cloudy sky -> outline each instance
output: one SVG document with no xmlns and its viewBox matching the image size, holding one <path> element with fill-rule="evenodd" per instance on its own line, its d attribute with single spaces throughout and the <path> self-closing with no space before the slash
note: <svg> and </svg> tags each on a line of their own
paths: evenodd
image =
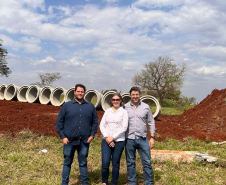
<svg viewBox="0 0 226 185">
<path fill-rule="evenodd" d="M 27 85 L 39 81 L 38 73 L 45 72 L 60 72 L 64 78 L 53 83 L 54 87 L 61 86 L 68 89 L 78 83 L 84 83 L 88 89 L 95 89 L 99 91 L 113 88 L 127 93 L 131 86 L 131 79 L 136 72 L 140 71 L 145 63 L 154 60 L 159 56 L 167 56 L 173 58 L 176 64 L 186 63 L 188 67 L 187 75 L 182 90 L 183 96 L 196 97 L 198 103 L 207 96 L 215 88 L 222 89 L 226 87 L 226 1 L 220 0 L 117 0 L 11 0 L 4 1 L 0 0 L 0 37 L 3 41 L 3 45 L 9 53 L 7 61 L 12 73 L 8 78 L 0 76 L 0 85 L 13 83 L 18 86 Z"/>
</svg>

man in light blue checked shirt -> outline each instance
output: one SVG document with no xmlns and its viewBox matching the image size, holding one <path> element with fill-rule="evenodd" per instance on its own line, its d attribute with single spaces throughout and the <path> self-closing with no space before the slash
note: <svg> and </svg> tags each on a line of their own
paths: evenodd
<svg viewBox="0 0 226 185">
<path fill-rule="evenodd" d="M 137 87 L 132 87 L 130 90 L 131 101 L 125 104 L 125 108 L 128 112 L 129 120 L 128 128 L 126 134 L 126 147 L 125 145 L 126 152 L 127 170 L 129 185 L 137 185 L 136 174 L 136 150 L 138 150 L 142 163 L 143 167 L 143 171 L 144 181 L 145 185 L 153 185 L 154 181 L 152 176 L 153 172 L 151 164 L 151 159 L 150 148 L 154 148 L 155 130 L 155 122 L 150 109 L 149 105 L 146 104 L 140 101 L 140 89 Z M 149 141 L 147 139 L 147 128 L 146 123 L 148 123 L 150 134 L 151 132 L 151 137 Z"/>
</svg>

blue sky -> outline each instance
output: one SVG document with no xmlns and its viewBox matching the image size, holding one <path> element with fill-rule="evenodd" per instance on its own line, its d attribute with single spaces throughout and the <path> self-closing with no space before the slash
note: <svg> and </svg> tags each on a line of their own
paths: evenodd
<svg viewBox="0 0 226 185">
<path fill-rule="evenodd" d="M 88 89 L 95 89 L 99 91 L 109 89 L 117 89 L 123 93 L 128 92 L 131 86 L 131 80 L 135 73 L 140 71 L 145 63 L 154 60 L 159 56 L 167 56 L 173 58 L 176 64 L 187 63 L 188 69 L 182 90 L 183 96 L 196 97 L 198 102 L 205 98 L 214 88 L 222 89 L 226 87 L 225 79 L 226 73 L 226 1 L 216 0 L 135 0 L 130 1 L 125 0 L 40 0 L 0 1 L 0 37 L 3 41 L 3 45 L 8 51 L 8 65 L 13 72 L 8 78 L 0 77 L 0 85 L 13 83 L 18 86 L 27 85 L 39 81 L 38 73 L 49 72 L 60 72 L 63 77 L 61 80 L 54 82 L 53 87 L 61 86 L 68 90 L 77 83 L 84 83 Z"/>
</svg>

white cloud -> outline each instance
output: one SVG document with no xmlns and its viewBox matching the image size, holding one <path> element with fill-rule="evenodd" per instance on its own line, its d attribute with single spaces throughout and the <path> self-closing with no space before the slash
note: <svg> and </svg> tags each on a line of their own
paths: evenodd
<svg viewBox="0 0 226 185">
<path fill-rule="evenodd" d="M 30 53 L 36 53 L 40 52 L 41 48 L 39 45 L 40 43 L 40 39 L 33 37 L 23 37 L 19 39 L 19 41 L 14 40 L 11 38 L 5 35 L 1 34 L 0 33 L 0 38 L 4 41 L 4 45 L 6 46 L 10 46 L 13 50 L 18 51 L 18 49 L 24 49 L 25 52 Z"/>
<path fill-rule="evenodd" d="M 223 78 L 225 69 L 226 35 L 225 20 L 226 22 L 225 2 L 221 1 L 187 0 L 138 0 L 128 6 L 119 6 L 118 0 L 103 0 L 108 3 L 93 4 L 97 1 L 84 1 L 86 5 L 73 6 L 65 3 L 59 5 L 53 4 L 48 7 L 45 4 L 44 0 L 24 0 L 20 1 L 9 0 L 0 2 L 0 16 L 5 18 L 0 20 L 0 38 L 4 39 L 4 46 L 14 50 L 22 50 L 23 57 L 29 53 L 29 59 L 22 57 L 20 63 L 25 59 L 25 63 L 30 64 L 31 70 L 52 70 L 61 70 L 66 79 L 63 83 L 72 83 L 74 80 L 83 82 L 91 86 L 97 85 L 99 89 L 105 89 L 114 87 L 129 89 L 131 82 L 131 78 L 135 72 L 140 70 L 145 62 L 151 61 L 161 55 L 171 57 L 175 59 L 175 63 L 186 62 L 189 68 L 187 81 L 184 89 L 192 88 L 193 81 L 201 86 L 205 80 L 213 82 Z M 111 74 L 114 74 L 116 79 L 112 79 Z M 11 59 L 14 67 L 15 62 Z M 39 13 L 40 8 L 43 12 Z"/>
<path fill-rule="evenodd" d="M 140 0 L 136 1 L 134 4 L 133 2 L 133 6 L 141 7 L 152 8 L 167 6 L 178 6 L 184 3 L 184 0 Z"/>
<path fill-rule="evenodd" d="M 56 63 L 56 60 L 51 56 L 47 56 L 45 59 L 39 60 L 33 63 L 33 65 L 39 65 L 52 63 Z"/>
<path fill-rule="evenodd" d="M 118 0 L 103 0 L 103 2 L 111 3 L 115 3 L 120 1 Z"/>
<path fill-rule="evenodd" d="M 45 65 L 47 64 L 61 67 L 63 68 L 73 66 L 85 66 L 85 64 L 79 61 L 74 57 L 67 60 L 57 60 L 55 59 L 51 56 L 47 56 L 45 59 L 39 60 L 31 64 L 37 66 L 37 65 L 41 65 L 45 64 Z"/>
<path fill-rule="evenodd" d="M 78 61 L 75 57 L 70 59 L 66 60 L 60 61 L 58 62 L 64 64 L 62 65 L 71 66 L 85 66 L 85 64 L 84 63 L 79 61 Z"/>
<path fill-rule="evenodd" d="M 195 70 L 193 70 L 199 74 L 212 75 L 218 76 L 222 76 L 222 75 L 226 76 L 226 66 L 222 67 L 224 66 L 206 66 L 199 68 Z"/>
</svg>

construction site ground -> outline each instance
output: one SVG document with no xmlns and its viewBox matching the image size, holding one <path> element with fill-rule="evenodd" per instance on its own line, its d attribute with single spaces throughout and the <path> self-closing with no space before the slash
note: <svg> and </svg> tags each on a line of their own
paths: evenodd
<svg viewBox="0 0 226 185">
<path fill-rule="evenodd" d="M 226 140 L 226 89 L 220 90 L 214 89 L 211 94 L 210 94 L 197 105 L 194 107 L 186 111 L 182 114 L 177 116 L 161 115 L 158 118 L 155 123 L 156 123 L 157 141 L 164 141 L 168 138 L 173 138 L 182 141 L 187 137 L 191 137 L 195 139 L 215 141 L 218 142 Z M 0 100 L 0 134 L 9 134 L 14 135 L 21 130 L 28 129 L 41 135 L 45 135 L 54 136 L 58 137 L 55 126 L 56 121 L 59 111 L 61 107 L 57 107 L 50 105 L 44 105 L 37 103 L 24 103 L 16 101 L 12 101 Z M 97 111 L 98 117 L 100 121 L 105 111 Z M 99 129 L 97 135 L 101 136 Z"/>
</svg>

